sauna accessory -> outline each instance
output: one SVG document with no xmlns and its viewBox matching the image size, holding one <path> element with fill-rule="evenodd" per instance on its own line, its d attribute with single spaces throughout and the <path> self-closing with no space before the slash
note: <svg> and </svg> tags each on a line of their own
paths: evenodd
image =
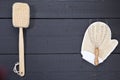
<svg viewBox="0 0 120 80">
<path fill-rule="evenodd" d="M 13 4 L 13 11 L 12 15 L 13 25 L 14 27 L 19 28 L 19 62 L 15 64 L 15 66 L 13 70 L 14 70 L 14 72 L 21 76 L 21 77 L 25 75 L 25 68 L 24 53 L 24 37 L 22 36 L 24 36 L 23 32 L 23 28 L 28 28 L 29 27 L 30 13 L 30 9 L 28 4 L 26 3 L 17 2 Z M 19 71 L 17 71 L 16 67 L 18 66 L 19 64 Z"/>
<path fill-rule="evenodd" d="M 111 39 L 111 31 L 108 25 L 102 22 L 98 21 L 93 23 L 88 27 L 88 28 L 85 33 L 82 44 L 81 50 L 82 58 L 92 64 L 96 66 L 104 61 L 112 52 L 116 47 L 118 45 L 118 41 L 115 39 Z"/>
</svg>

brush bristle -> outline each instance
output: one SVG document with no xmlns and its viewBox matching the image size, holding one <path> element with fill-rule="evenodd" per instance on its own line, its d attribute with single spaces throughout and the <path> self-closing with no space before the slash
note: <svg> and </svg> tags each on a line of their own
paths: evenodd
<svg viewBox="0 0 120 80">
<path fill-rule="evenodd" d="M 18 27 L 21 28 L 19 27 L 26 28 L 29 26 L 30 14 L 30 9 L 28 4 L 24 3 L 16 2 L 18 3 L 14 3 L 13 6 L 13 15 L 12 13 L 13 23 L 14 27 Z"/>
</svg>

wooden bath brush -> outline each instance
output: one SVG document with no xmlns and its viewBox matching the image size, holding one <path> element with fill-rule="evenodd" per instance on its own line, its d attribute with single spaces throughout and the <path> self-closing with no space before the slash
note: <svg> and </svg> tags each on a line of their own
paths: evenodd
<svg viewBox="0 0 120 80">
<path fill-rule="evenodd" d="M 24 37 L 22 36 L 24 36 L 23 32 L 23 28 L 28 28 L 29 26 L 30 13 L 30 9 L 28 4 L 26 3 L 16 2 L 18 3 L 14 3 L 13 5 L 12 18 L 13 26 L 17 28 L 19 28 L 19 62 L 15 65 L 14 70 L 14 72 L 21 76 L 21 77 L 25 75 L 25 68 L 24 53 Z M 17 65 L 19 65 L 19 71 L 16 70 Z"/>
</svg>

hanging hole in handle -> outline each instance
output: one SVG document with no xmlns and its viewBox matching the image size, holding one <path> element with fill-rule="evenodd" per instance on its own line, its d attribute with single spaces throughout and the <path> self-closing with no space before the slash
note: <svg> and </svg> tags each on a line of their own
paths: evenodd
<svg viewBox="0 0 120 80">
<path fill-rule="evenodd" d="M 19 72 L 19 73 L 22 77 L 24 75 L 23 72 Z"/>
</svg>

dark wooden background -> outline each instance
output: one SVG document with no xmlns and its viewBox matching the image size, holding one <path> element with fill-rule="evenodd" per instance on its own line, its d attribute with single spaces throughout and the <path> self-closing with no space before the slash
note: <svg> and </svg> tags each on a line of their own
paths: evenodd
<svg viewBox="0 0 120 80">
<path fill-rule="evenodd" d="M 82 59 L 80 53 L 83 36 L 85 31 L 90 24 L 95 21 L 102 21 L 106 23 L 110 26 L 111 29 L 113 34 L 112 38 L 117 38 L 120 42 L 120 0 L 0 0 L 0 66 L 4 66 L 8 71 L 8 80 L 120 80 L 120 45 L 118 45 L 118 46 L 105 62 L 101 64 L 97 67 L 95 67 Z M 31 9 L 31 19 L 30 28 L 24 30 L 25 36 L 25 44 L 26 66 L 26 74 L 24 78 L 22 78 L 15 74 L 12 70 L 14 66 L 14 65 L 18 60 L 18 29 L 14 28 L 13 29 L 11 16 L 12 14 L 12 4 L 18 1 L 26 2 L 30 5 Z"/>
</svg>

